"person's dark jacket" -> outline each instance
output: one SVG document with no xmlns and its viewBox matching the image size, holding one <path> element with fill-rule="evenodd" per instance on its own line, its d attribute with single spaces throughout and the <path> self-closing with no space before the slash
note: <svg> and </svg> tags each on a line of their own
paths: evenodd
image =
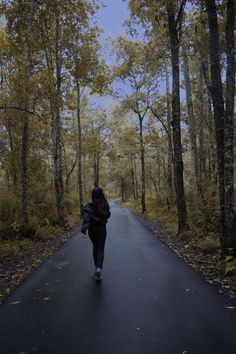
<svg viewBox="0 0 236 354">
<path fill-rule="evenodd" d="M 96 210 L 96 209 L 92 203 L 89 203 L 84 207 L 83 212 L 83 220 L 81 228 L 81 233 L 85 234 L 87 232 L 86 231 L 90 225 L 97 225 L 106 224 L 108 219 L 111 215 L 109 205 L 107 202 L 107 207 L 105 211 L 105 212 L 102 213 Z"/>
</svg>

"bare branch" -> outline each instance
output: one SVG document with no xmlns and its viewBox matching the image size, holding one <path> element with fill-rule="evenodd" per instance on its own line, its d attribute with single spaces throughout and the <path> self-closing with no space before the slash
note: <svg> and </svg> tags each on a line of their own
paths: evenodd
<svg viewBox="0 0 236 354">
<path fill-rule="evenodd" d="M 36 113 L 32 111 L 30 111 L 26 109 L 20 107 L 14 106 L 10 106 L 6 107 L 8 106 L 3 107 L 5 106 L 0 106 L 0 110 L 5 110 L 12 109 L 19 110 L 26 113 L 37 116 L 37 117 L 41 118 L 41 116 Z"/>
</svg>

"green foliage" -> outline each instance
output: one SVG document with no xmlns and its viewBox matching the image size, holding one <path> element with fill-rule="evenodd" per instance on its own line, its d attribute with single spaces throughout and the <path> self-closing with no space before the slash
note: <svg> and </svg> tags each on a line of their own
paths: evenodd
<svg viewBox="0 0 236 354">
<path fill-rule="evenodd" d="M 232 257 L 233 256 L 230 256 L 226 257 L 226 258 L 224 262 L 224 270 L 226 275 L 230 276 L 234 274 L 236 274 L 236 258 Z"/>
<path fill-rule="evenodd" d="M 61 235 L 65 232 L 64 231 L 61 227 L 57 226 L 47 225 L 37 225 L 37 230 L 34 235 L 34 238 L 32 238 L 36 241 L 41 240 L 41 241 L 56 237 Z"/>
<path fill-rule="evenodd" d="M 80 218 L 79 201 L 79 197 L 78 192 L 71 192 L 65 195 L 65 203 L 66 219 L 69 226 L 71 227 L 78 223 L 78 222 Z"/>
<path fill-rule="evenodd" d="M 218 235 L 216 234 L 209 234 L 204 238 L 200 239 L 197 244 L 198 248 L 199 248 L 205 253 L 209 253 L 214 252 L 218 249 L 219 249 L 220 244 Z"/>
<path fill-rule="evenodd" d="M 209 233 L 217 234 L 219 230 L 219 204 L 217 192 L 217 186 L 206 180 L 201 184 L 201 192 L 197 195 L 189 187 L 187 190 L 186 197 L 188 205 L 188 214 L 190 226 L 192 233 L 197 235 L 198 238 L 205 237 Z"/>
<path fill-rule="evenodd" d="M 22 251 L 31 249 L 35 244 L 36 243 L 32 240 L 26 239 L 22 240 L 15 240 L 1 241 L 0 246 L 0 260 L 10 256 L 12 256 Z"/>
<path fill-rule="evenodd" d="M 20 219 L 19 198 L 14 192 L 10 191 L 6 191 L 1 193 L 0 204 L 0 216 L 1 224 L 6 223 L 10 224 L 14 222 L 19 224 Z"/>
</svg>

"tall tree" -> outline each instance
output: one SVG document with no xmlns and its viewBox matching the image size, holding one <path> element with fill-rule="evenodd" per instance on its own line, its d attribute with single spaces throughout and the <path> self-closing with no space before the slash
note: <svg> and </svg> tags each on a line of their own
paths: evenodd
<svg viewBox="0 0 236 354">
<path fill-rule="evenodd" d="M 234 208 L 234 136 L 234 111 L 235 89 L 235 70 L 236 65 L 235 58 L 235 39 L 234 34 L 235 26 L 236 4 L 234 0 L 227 0 L 226 19 L 226 52 L 227 58 L 226 81 L 226 104 L 225 125 L 224 129 L 225 133 L 225 140 L 224 153 L 225 157 L 224 164 L 224 195 L 225 211 L 224 209 L 225 217 L 224 223 L 225 229 L 224 231 L 225 247 L 233 247 L 236 251 L 236 238 L 235 234 L 236 224 Z"/>
<path fill-rule="evenodd" d="M 190 79 L 189 61 L 188 54 L 186 48 L 183 48 L 182 52 L 183 54 L 183 68 L 185 85 L 186 93 L 187 108 L 188 120 L 189 142 L 190 147 L 191 167 L 191 174 L 192 182 L 194 186 L 196 191 L 197 191 L 198 176 L 198 167 L 197 150 L 196 135 L 195 120 L 193 106 L 192 91 Z"/>
<path fill-rule="evenodd" d="M 158 2 L 152 1 L 144 1 L 146 2 L 130 0 L 129 4 L 132 15 L 138 17 L 144 24 L 148 23 L 152 25 L 151 30 L 154 33 L 150 33 L 150 27 L 147 31 L 152 35 L 156 36 L 158 32 L 158 29 L 163 28 L 167 21 L 171 56 L 172 76 L 172 119 L 171 123 L 172 127 L 174 161 L 174 180 L 176 195 L 176 201 L 178 217 L 178 229 L 180 233 L 186 229 L 187 225 L 187 213 L 184 187 L 183 172 L 183 166 L 180 119 L 181 117 L 180 106 L 180 99 L 179 56 L 180 38 L 181 40 L 183 14 L 186 0 L 176 1 L 163 0 Z"/>
<path fill-rule="evenodd" d="M 36 1 L 32 0 L 29 6 L 29 12 L 27 24 L 26 47 L 25 69 L 24 96 L 24 108 L 25 110 L 23 123 L 22 144 L 22 194 L 23 216 L 23 221 L 26 226 L 29 224 L 29 191 L 28 193 L 29 185 L 29 170 L 28 166 L 29 156 L 29 113 L 26 112 L 30 110 L 30 83 L 32 72 L 33 66 L 32 62 L 33 56 L 33 42 L 32 44 L 33 36 L 33 24 L 35 8 Z"/>
<path fill-rule="evenodd" d="M 167 3 L 168 22 L 171 52 L 172 72 L 172 127 L 173 139 L 174 161 L 174 175 L 175 179 L 176 201 L 178 213 L 178 231 L 181 233 L 186 228 L 187 222 L 187 215 L 185 195 L 183 175 L 183 163 L 182 152 L 181 133 L 180 120 L 181 116 L 180 105 L 180 89 L 179 50 L 182 26 L 183 12 L 186 0 L 182 0 L 179 6 L 172 2 Z"/>
<path fill-rule="evenodd" d="M 139 131 L 140 156 L 141 176 L 141 205 L 142 213 L 146 212 L 146 196 L 145 147 L 143 136 L 144 134 L 144 120 L 154 99 L 154 95 L 156 94 L 157 87 L 158 59 L 153 66 L 152 46 L 145 45 L 146 51 L 138 41 L 131 41 L 124 38 L 120 37 L 115 44 L 115 47 L 120 65 L 115 68 L 115 76 L 128 85 L 132 92 L 123 99 L 122 106 L 126 111 L 129 110 L 135 114 L 138 119 Z"/>
<path fill-rule="evenodd" d="M 233 124 L 235 88 L 235 64 L 234 41 L 235 1 L 227 1 L 227 14 L 226 37 L 227 48 L 226 52 L 227 56 L 226 83 L 226 110 L 225 110 L 221 72 L 219 37 L 219 27 L 218 22 L 217 9 L 215 0 L 206 0 L 206 5 L 208 18 L 209 34 L 209 45 L 211 72 L 211 94 L 213 103 L 217 150 L 217 156 L 219 183 L 220 213 L 221 215 L 221 230 L 220 235 L 222 252 L 225 254 L 230 246 L 236 247 L 236 243 L 233 235 L 233 231 L 235 227 L 235 218 L 233 205 L 234 201 L 233 192 L 233 139 Z"/>
</svg>

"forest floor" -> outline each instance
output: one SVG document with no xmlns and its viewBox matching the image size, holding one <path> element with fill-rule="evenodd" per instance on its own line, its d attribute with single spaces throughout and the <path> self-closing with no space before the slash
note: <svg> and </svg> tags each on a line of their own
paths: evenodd
<svg viewBox="0 0 236 354">
<path fill-rule="evenodd" d="M 221 257 L 219 249 L 210 253 L 204 252 L 188 243 L 179 236 L 171 234 L 167 232 L 164 224 L 158 221 L 149 219 L 149 218 L 143 216 L 140 212 L 129 206 L 129 203 L 124 203 L 131 211 L 133 213 L 155 234 L 170 248 L 189 265 L 202 274 L 206 280 L 217 288 L 218 292 L 224 295 L 230 300 L 232 307 L 236 307 L 236 274 L 226 275 L 224 269 L 224 264 Z"/>
<path fill-rule="evenodd" d="M 60 246 L 74 235 L 78 230 L 78 226 L 75 226 L 74 228 L 60 235 L 53 236 L 45 239 L 36 241 L 31 243 L 29 249 L 22 250 L 12 255 L 0 259 L 0 303 L 19 286 L 21 282 L 29 276 L 37 266 L 38 266 L 57 250 Z"/>
</svg>

